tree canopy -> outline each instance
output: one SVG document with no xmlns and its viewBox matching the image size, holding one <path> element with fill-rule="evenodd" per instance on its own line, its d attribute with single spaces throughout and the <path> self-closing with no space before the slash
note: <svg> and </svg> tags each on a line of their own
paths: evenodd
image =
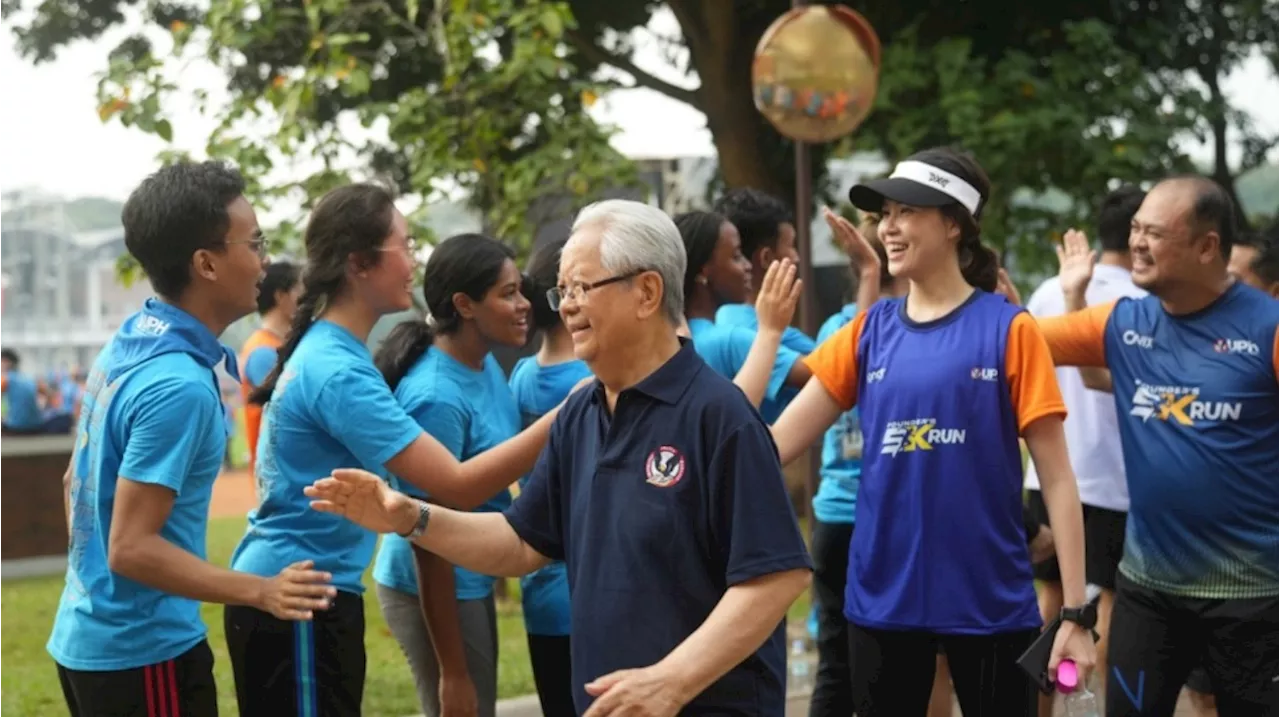
<svg viewBox="0 0 1280 717">
<path fill-rule="evenodd" d="M 238 162 L 263 198 L 291 194 L 309 199 L 356 174 L 380 177 L 425 200 L 447 191 L 464 191 L 492 231 L 526 248 L 546 207 L 578 203 L 635 180 L 633 166 L 609 147 L 609 128 L 600 126 L 583 110 L 615 87 L 645 87 L 686 103 L 706 114 L 724 185 L 755 186 L 787 198 L 794 195 L 794 146 L 772 129 L 753 107 L 749 72 L 754 48 L 766 27 L 791 5 L 787 0 L 621 0 L 606 3 L 593 0 L 207 0 L 198 6 L 191 0 L 38 0 L 15 31 L 21 53 L 35 62 L 49 60 L 65 45 L 139 18 L 145 27 L 114 49 L 98 89 L 102 117 L 169 138 L 173 131 L 165 109 L 208 99 L 181 87 L 175 70 L 186 57 L 205 57 L 223 72 L 231 102 L 207 109 L 220 120 L 207 153 Z M 814 148 L 815 186 L 821 187 L 824 159 L 832 153 L 872 150 L 892 161 L 930 145 L 956 144 L 975 152 L 997 187 L 984 223 L 989 240 L 1032 269 L 1051 262 L 1048 235 L 1086 221 L 1101 194 L 1115 181 L 1142 181 L 1191 167 L 1178 142 L 1190 136 L 1213 140 L 1216 177 L 1225 184 L 1262 160 L 1276 138 L 1259 134 L 1221 93 L 1221 80 L 1256 49 L 1276 63 L 1276 4 L 1270 0 L 1080 0 L 1070 3 L 1010 4 L 1002 0 L 904 0 L 894 3 L 852 2 L 877 30 L 885 47 L 880 90 L 873 115 L 848 141 Z M 697 85 L 692 89 L 663 80 L 635 64 L 637 31 L 663 6 L 675 16 L 681 36 L 644 38 Z M 314 157 L 319 166 L 301 180 L 277 181 L 279 164 L 300 157 Z M 1244 149 L 1242 162 L 1231 167 L 1226 150 L 1231 138 Z M 7 17 L 23 0 L 3 0 Z"/>
</svg>

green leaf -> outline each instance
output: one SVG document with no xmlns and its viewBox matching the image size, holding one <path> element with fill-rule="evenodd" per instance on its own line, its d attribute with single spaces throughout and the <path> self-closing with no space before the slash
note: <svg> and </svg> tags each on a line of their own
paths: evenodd
<svg viewBox="0 0 1280 717">
<path fill-rule="evenodd" d="M 173 136 L 173 130 L 169 120 L 162 119 L 155 122 L 154 130 L 157 135 L 166 142 L 172 142 Z"/>
<path fill-rule="evenodd" d="M 332 48 L 341 47 L 348 44 L 368 42 L 370 37 L 368 33 L 336 33 L 326 37 L 326 44 Z"/>
<path fill-rule="evenodd" d="M 114 273 L 123 286 L 127 288 L 131 287 L 142 275 L 141 267 L 131 254 L 126 253 L 116 258 L 114 269 Z"/>
<path fill-rule="evenodd" d="M 540 15 L 540 19 L 541 25 L 551 39 L 557 40 L 563 35 L 564 29 L 564 25 L 559 12 L 554 6 L 549 5 L 544 7 Z"/>
</svg>

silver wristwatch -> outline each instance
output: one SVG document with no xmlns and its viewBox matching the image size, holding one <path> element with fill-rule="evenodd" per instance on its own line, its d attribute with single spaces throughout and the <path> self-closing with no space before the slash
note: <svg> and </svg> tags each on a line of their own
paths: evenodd
<svg viewBox="0 0 1280 717">
<path fill-rule="evenodd" d="M 428 524 L 430 516 L 430 511 L 429 504 L 425 501 L 418 501 L 419 511 L 417 519 L 410 531 L 400 536 L 412 541 L 424 534 Z"/>
</svg>

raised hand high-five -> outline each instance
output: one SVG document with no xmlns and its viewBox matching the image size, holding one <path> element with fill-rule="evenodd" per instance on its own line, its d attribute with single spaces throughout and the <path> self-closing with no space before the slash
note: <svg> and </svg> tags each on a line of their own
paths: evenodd
<svg viewBox="0 0 1280 717">
<path fill-rule="evenodd" d="M 871 244 L 852 223 L 828 207 L 824 207 L 823 216 L 831 229 L 837 242 L 849 257 L 851 261 L 859 271 L 874 269 L 878 275 L 880 262 L 879 258 Z"/>
<path fill-rule="evenodd" d="M 774 331 L 780 334 L 790 325 L 803 289 L 803 283 L 797 277 L 797 267 L 789 258 L 771 263 L 766 272 L 758 292 L 755 306 L 760 330 Z"/>
<path fill-rule="evenodd" d="M 1059 264 L 1059 278 L 1064 294 L 1069 297 L 1076 297 L 1082 299 L 1092 275 L 1097 256 L 1095 251 L 1090 248 L 1088 238 L 1084 233 L 1071 228 L 1064 235 L 1062 244 L 1056 247 Z"/>
</svg>

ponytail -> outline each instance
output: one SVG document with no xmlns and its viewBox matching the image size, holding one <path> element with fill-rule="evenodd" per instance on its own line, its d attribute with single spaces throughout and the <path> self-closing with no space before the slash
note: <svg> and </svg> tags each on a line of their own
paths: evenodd
<svg viewBox="0 0 1280 717">
<path fill-rule="evenodd" d="M 976 237 L 961 244 L 960 249 L 961 272 L 967 283 L 983 291 L 991 293 L 996 290 L 999 280 L 1000 263 L 996 252 L 984 244 Z"/>
<path fill-rule="evenodd" d="M 264 381 L 251 392 L 248 399 L 251 404 L 264 405 L 270 400 L 285 364 L 292 355 L 324 306 L 340 285 L 341 278 L 331 278 L 317 277 L 308 271 L 303 278 L 303 289 L 285 341 L 278 351 L 275 365 Z"/>
<path fill-rule="evenodd" d="M 419 319 L 412 319 L 401 323 L 394 327 L 380 345 L 374 359 L 375 365 L 393 392 L 412 367 L 425 353 L 433 343 L 435 332 L 427 322 Z"/>
<path fill-rule="evenodd" d="M 954 222 L 959 228 L 961 236 L 956 248 L 962 276 L 969 285 L 989 293 L 995 291 L 999 280 L 1000 262 L 996 252 L 981 242 L 981 233 L 978 219 L 959 203 L 953 203 L 940 208 L 943 216 Z"/>
</svg>

